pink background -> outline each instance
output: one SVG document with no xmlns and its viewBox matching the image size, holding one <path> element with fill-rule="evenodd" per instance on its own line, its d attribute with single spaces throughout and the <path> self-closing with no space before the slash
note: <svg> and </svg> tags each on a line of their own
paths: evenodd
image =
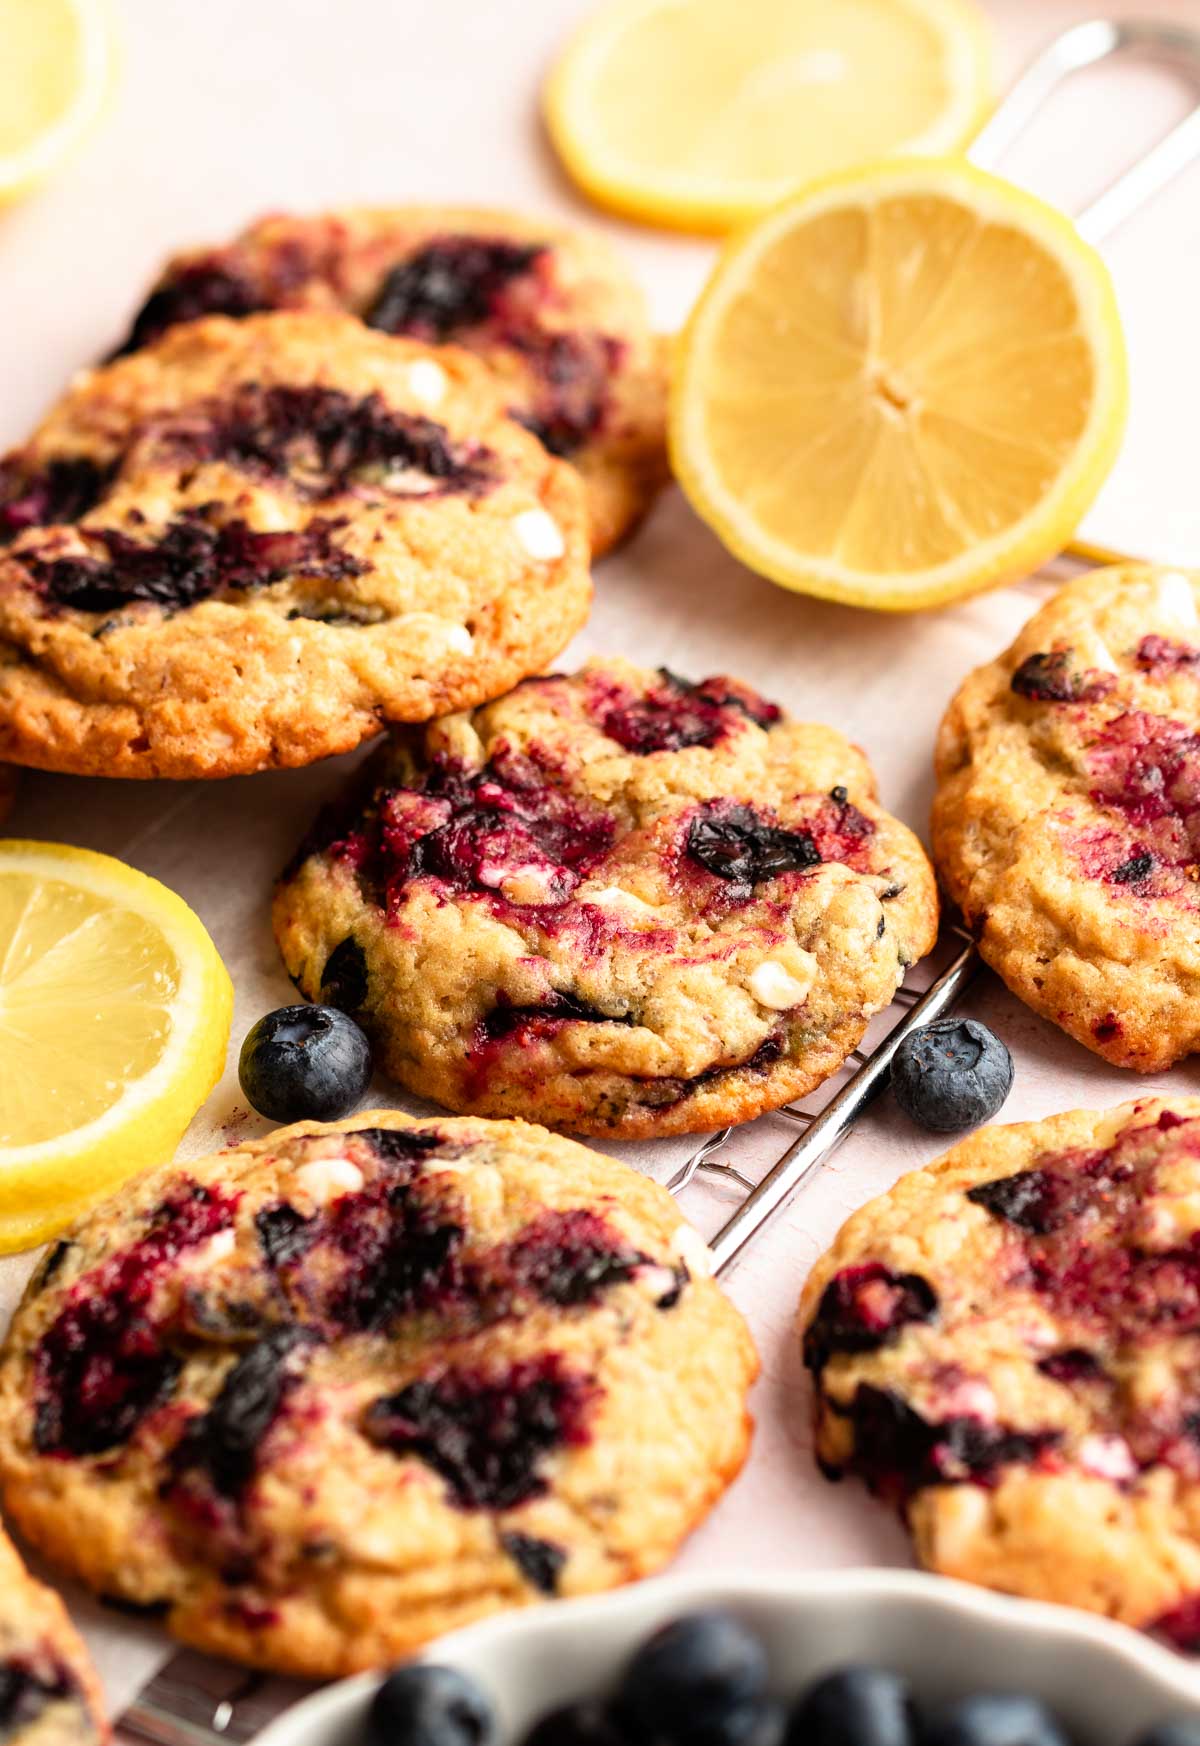
<svg viewBox="0 0 1200 1746">
<path fill-rule="evenodd" d="M 440 198 L 536 207 L 603 224 L 643 276 L 663 327 L 679 322 L 711 259 L 711 245 L 607 221 L 586 210 L 559 174 L 538 129 L 535 97 L 548 57 L 584 4 L 575 0 L 124 0 L 126 51 L 123 81 L 108 123 L 53 186 L 0 218 L 0 331 L 5 374 L 0 439 L 16 440 L 68 375 L 113 343 L 163 253 L 189 241 L 221 238 L 263 208 Z M 743 571 L 671 492 L 634 543 L 599 569 L 595 617 L 570 654 L 613 649 L 687 672 L 736 671 L 802 715 L 831 722 L 862 742 L 875 759 L 885 800 L 921 831 L 928 814 L 931 748 L 938 718 L 958 678 L 1005 643 L 1046 590 L 1039 580 L 932 617 L 880 619 L 789 596 Z M 744 1477 L 685 1552 L 680 1566 L 695 1571 L 907 1561 L 901 1530 L 854 1487 L 828 1487 L 810 1462 L 805 1387 L 789 1325 L 803 1274 L 850 1209 L 940 1149 L 883 1108 L 765 1235 L 730 1281 L 764 1351 L 755 1453 Z M 268 886 L 321 797 L 343 778 L 336 766 L 221 785 L 138 786 L 31 777 L 12 827 L 20 834 L 67 838 L 120 854 L 171 883 L 199 908 L 237 980 L 234 1050 L 254 1017 L 290 996 L 266 925 Z M 1200 557 L 1195 425 L 1200 363 L 1193 327 L 1200 304 L 1200 171 L 1194 171 L 1111 246 L 1134 363 L 1134 414 L 1124 458 L 1086 530 L 1096 542 L 1185 559 Z M 1084 76 L 1012 160 L 1013 173 L 1075 206 L 1183 110 L 1183 93 L 1173 76 L 1129 68 Z M 1131 1097 L 1140 1086 L 1084 1053 L 984 978 L 971 1003 L 1004 1034 L 1019 1062 L 1009 1120 Z M 116 1700 L 124 1702 L 163 1654 L 159 1633 L 116 1622 L 74 1596 Z M 1057 27 L 1092 14 L 1084 0 L 993 0 L 1002 84 Z M 266 1124 L 242 1120 L 232 1071 L 190 1132 L 190 1153 Z M 786 1140 L 782 1123 L 769 1118 L 741 1136 L 738 1162 L 771 1160 Z M 1200 21 L 1197 0 L 1125 0 L 1126 14 Z M 687 1148 L 668 1143 L 627 1149 L 630 1159 L 662 1176 Z M 729 1207 L 723 1189 L 707 1188 L 686 1203 L 709 1231 Z M 12 1301 L 29 1267 L 23 1259 L 0 1264 L 0 1305 Z M 1194 1091 L 1197 1072 L 1185 1065 L 1170 1083 Z"/>
</svg>

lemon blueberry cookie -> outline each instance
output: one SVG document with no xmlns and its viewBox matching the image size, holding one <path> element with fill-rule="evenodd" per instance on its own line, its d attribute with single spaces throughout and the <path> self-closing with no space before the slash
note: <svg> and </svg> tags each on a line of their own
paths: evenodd
<svg viewBox="0 0 1200 1746">
<path fill-rule="evenodd" d="M 585 618 L 590 596 L 585 508 L 578 476 L 507 415 L 489 372 L 466 353 L 378 335 L 346 315 L 301 313 L 201 321 L 171 330 L 154 346 L 79 378 L 26 445 L 0 462 L 0 756 L 63 771 L 129 776 L 220 776 L 301 763 L 353 747 L 388 720 L 419 720 L 493 696 L 550 658 Z"/>
<path fill-rule="evenodd" d="M 274 927 L 288 971 L 306 996 L 348 1009 L 375 1040 L 380 1065 L 411 1090 L 461 1112 L 535 1116 L 553 1126 L 626 1138 L 685 1132 L 747 1119 L 804 1092 L 834 1072 L 934 938 L 937 908 L 932 873 L 916 838 L 879 808 L 866 757 L 831 729 L 794 722 L 737 680 L 713 677 L 698 684 L 612 659 L 591 661 L 578 675 L 529 679 L 495 704 L 392 737 L 341 806 L 321 819 L 276 893 Z"/>
<path fill-rule="evenodd" d="M 378 1110 L 332 1126 L 301 1124 L 199 1161 L 154 1172 L 78 1223 L 50 1253 L 17 1311 L 0 1364 L 0 1472 L 11 1512 L 32 1540 L 98 1590 L 135 1607 L 159 1610 L 179 1638 L 219 1654 L 320 1678 L 392 1661 L 442 1632 L 499 1609 L 609 1588 L 660 1567 L 741 1468 L 751 1428 L 744 1401 L 758 1364 L 744 1322 L 709 1275 L 710 1254 L 664 1190 L 623 1164 L 524 1123 L 414 1120 Z"/>
<path fill-rule="evenodd" d="M 30 1575 L 8 1537 L 0 1529 L 0 1739 L 14 1746 L 99 1746 L 110 1739 L 99 1685 L 85 1650 L 58 1595 Z"/>
<path fill-rule="evenodd" d="M 1200 1046 L 1200 577 L 1143 566 L 1121 566 L 1072 581 L 1032 618 L 1008 651 L 970 676 L 952 702 L 938 737 L 933 853 L 945 887 L 964 912 L 984 958 L 1029 1005 L 1115 1065 L 1157 1072 Z"/>
<path fill-rule="evenodd" d="M 269 215 L 226 245 L 191 251 L 171 259 L 135 319 L 124 349 L 141 347 L 174 324 L 213 313 L 237 317 L 269 308 L 345 309 L 382 331 L 435 343 L 456 342 L 482 357 L 500 379 L 512 412 L 555 454 L 571 460 L 585 479 L 594 550 L 606 551 L 640 519 L 666 477 L 665 440 L 665 350 L 649 329 L 643 296 L 602 238 L 510 214 L 470 208 L 411 207 L 302 216 Z"/>
<path fill-rule="evenodd" d="M 853 1473 L 905 1513 L 921 1562 L 937 1571 L 1022 1595 L 1072 1604 L 1161 1631 L 1183 1646 L 1200 1642 L 1200 1100 L 1153 1098 L 1107 1111 L 1076 1111 L 1036 1123 L 982 1129 L 851 1217 L 806 1284 L 801 1310 L 805 1359 L 816 1384 L 816 1454 L 831 1476 Z"/>
</svg>

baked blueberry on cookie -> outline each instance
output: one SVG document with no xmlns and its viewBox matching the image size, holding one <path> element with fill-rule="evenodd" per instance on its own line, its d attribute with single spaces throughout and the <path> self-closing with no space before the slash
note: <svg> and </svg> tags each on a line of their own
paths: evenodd
<svg viewBox="0 0 1200 1746">
<path fill-rule="evenodd" d="M 377 1063 L 411 1090 L 463 1113 L 534 1116 L 554 1127 L 627 1138 L 687 1132 L 747 1119 L 803 1093 L 835 1071 L 935 936 L 936 902 L 932 873 L 916 838 L 876 805 L 874 781 L 864 755 L 831 729 L 798 723 L 735 679 L 712 678 L 696 683 L 614 659 L 593 661 L 576 675 L 529 679 L 495 704 L 392 737 L 343 806 L 322 817 L 278 889 L 273 919 L 286 967 L 305 996 L 349 1010 L 375 1042 Z"/>
<path fill-rule="evenodd" d="M 741 1468 L 751 1428 L 744 1401 L 758 1364 L 743 1320 L 708 1274 L 709 1253 L 665 1191 L 625 1165 L 521 1122 L 424 1121 L 376 1110 L 335 1125 L 300 1124 L 200 1161 L 153 1172 L 80 1221 L 50 1253 L 16 1313 L 0 1365 L 0 1475 L 13 1516 L 32 1540 L 102 1593 L 161 1613 L 178 1637 L 219 1654 L 319 1678 L 384 1664 L 449 1629 L 503 1608 L 609 1588 L 660 1567 Z"/>
<path fill-rule="evenodd" d="M 1125 565 L 1074 580 L 1034 616 L 1005 655 L 971 675 L 954 700 L 939 733 L 933 851 L 944 884 L 974 932 L 984 958 L 1028 1005 L 1114 1064 L 1152 1073 L 1200 1047 L 1200 576 Z"/>
<path fill-rule="evenodd" d="M 590 595 L 585 508 L 579 478 L 507 414 L 489 371 L 465 353 L 375 334 L 347 315 L 302 313 L 208 320 L 172 329 L 154 346 L 80 377 L 26 445 L 0 462 L 0 757 L 65 771 L 130 776 L 220 776 L 304 763 L 355 746 L 389 720 L 419 720 L 493 696 L 552 656 L 585 618 Z"/>
<path fill-rule="evenodd" d="M 816 1451 L 830 1477 L 853 1472 L 905 1514 L 921 1561 L 934 1570 L 1018 1594 L 1082 1606 L 1200 1648 L 1200 1099 L 1153 1098 L 1105 1111 L 1077 1111 L 1037 1123 L 983 1129 L 852 1216 L 807 1283 L 801 1307 L 804 1354 L 816 1388 Z"/>
<path fill-rule="evenodd" d="M 0 1739 L 12 1746 L 100 1746 L 110 1740 L 100 1688 L 86 1652 L 59 1597 L 29 1574 L 7 1536 L 0 1529 Z"/>
<path fill-rule="evenodd" d="M 666 479 L 665 432 L 666 371 L 663 347 L 649 329 L 644 299 L 615 254 L 601 238 L 509 214 L 477 209 L 411 207 L 340 212 L 310 217 L 275 215 L 256 223 L 227 245 L 188 252 L 171 260 L 136 317 L 123 349 L 137 349 L 177 323 L 214 313 L 237 317 L 266 309 L 346 309 L 375 328 L 434 344 L 452 341 L 478 354 L 500 378 L 510 408 L 554 453 L 571 461 L 585 477 L 594 551 L 606 551 L 639 520 Z"/>
</svg>

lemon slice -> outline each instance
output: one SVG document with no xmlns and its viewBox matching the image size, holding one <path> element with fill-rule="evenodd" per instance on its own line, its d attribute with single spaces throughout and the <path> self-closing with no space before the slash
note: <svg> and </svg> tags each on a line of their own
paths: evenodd
<svg viewBox="0 0 1200 1746">
<path fill-rule="evenodd" d="M 909 161 L 873 167 L 806 188 L 726 248 L 682 336 L 673 379 L 670 432 L 674 468 L 697 511 L 751 568 L 792 589 L 864 606 L 899 611 L 944 603 L 1027 573 L 1065 546 L 1117 456 L 1128 404 L 1125 350 L 1112 284 L 1102 262 L 1061 213 L 963 161 Z"/>
<path fill-rule="evenodd" d="M 799 184 L 882 156 L 956 152 L 977 132 L 991 103 L 991 43 L 982 15 L 969 0 L 615 0 L 584 23 L 554 68 L 545 91 L 546 124 L 570 175 L 600 203 L 623 213 L 685 229 L 725 231 L 772 206 Z"/>
<path fill-rule="evenodd" d="M 175 893 L 115 859 L 85 850 L 13 839 L 0 841 L 0 1251 L 31 1246 L 59 1229 L 85 1205 L 132 1175 L 168 1158 L 223 1069 L 232 1013 L 232 985 L 215 947 L 197 917 Z"/>
<path fill-rule="evenodd" d="M 44 179 L 69 154 L 100 114 L 111 84 L 115 58 L 111 17 L 105 0 L 0 0 L 0 202 L 7 201 Z"/>
</svg>

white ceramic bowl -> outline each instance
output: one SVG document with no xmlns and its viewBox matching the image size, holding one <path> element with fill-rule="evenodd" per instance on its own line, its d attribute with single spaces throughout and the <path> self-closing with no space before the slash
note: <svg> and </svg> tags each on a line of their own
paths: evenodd
<svg viewBox="0 0 1200 1746">
<path fill-rule="evenodd" d="M 1080 1746 L 1125 1746 L 1135 1735 L 1172 1710 L 1200 1711 L 1200 1667 L 1128 1629 L 1071 1609 L 1013 1600 L 955 1582 L 910 1572 L 865 1570 L 754 1580 L 669 1579 L 647 1582 L 600 1597 L 500 1615 L 439 1640 L 425 1658 L 454 1665 L 478 1679 L 498 1705 L 505 1741 L 516 1741 L 544 1711 L 573 1699 L 607 1692 L 633 1648 L 659 1623 L 698 1607 L 728 1605 L 758 1630 L 768 1649 L 775 1690 L 790 1697 L 824 1670 L 852 1661 L 872 1661 L 905 1671 L 926 1701 L 981 1690 L 1027 1690 L 1042 1696 L 1070 1725 Z M 359 1746 L 363 1716 L 379 1680 L 370 1674 L 328 1687 L 289 1711 L 262 1734 L 256 1746 Z"/>
</svg>

